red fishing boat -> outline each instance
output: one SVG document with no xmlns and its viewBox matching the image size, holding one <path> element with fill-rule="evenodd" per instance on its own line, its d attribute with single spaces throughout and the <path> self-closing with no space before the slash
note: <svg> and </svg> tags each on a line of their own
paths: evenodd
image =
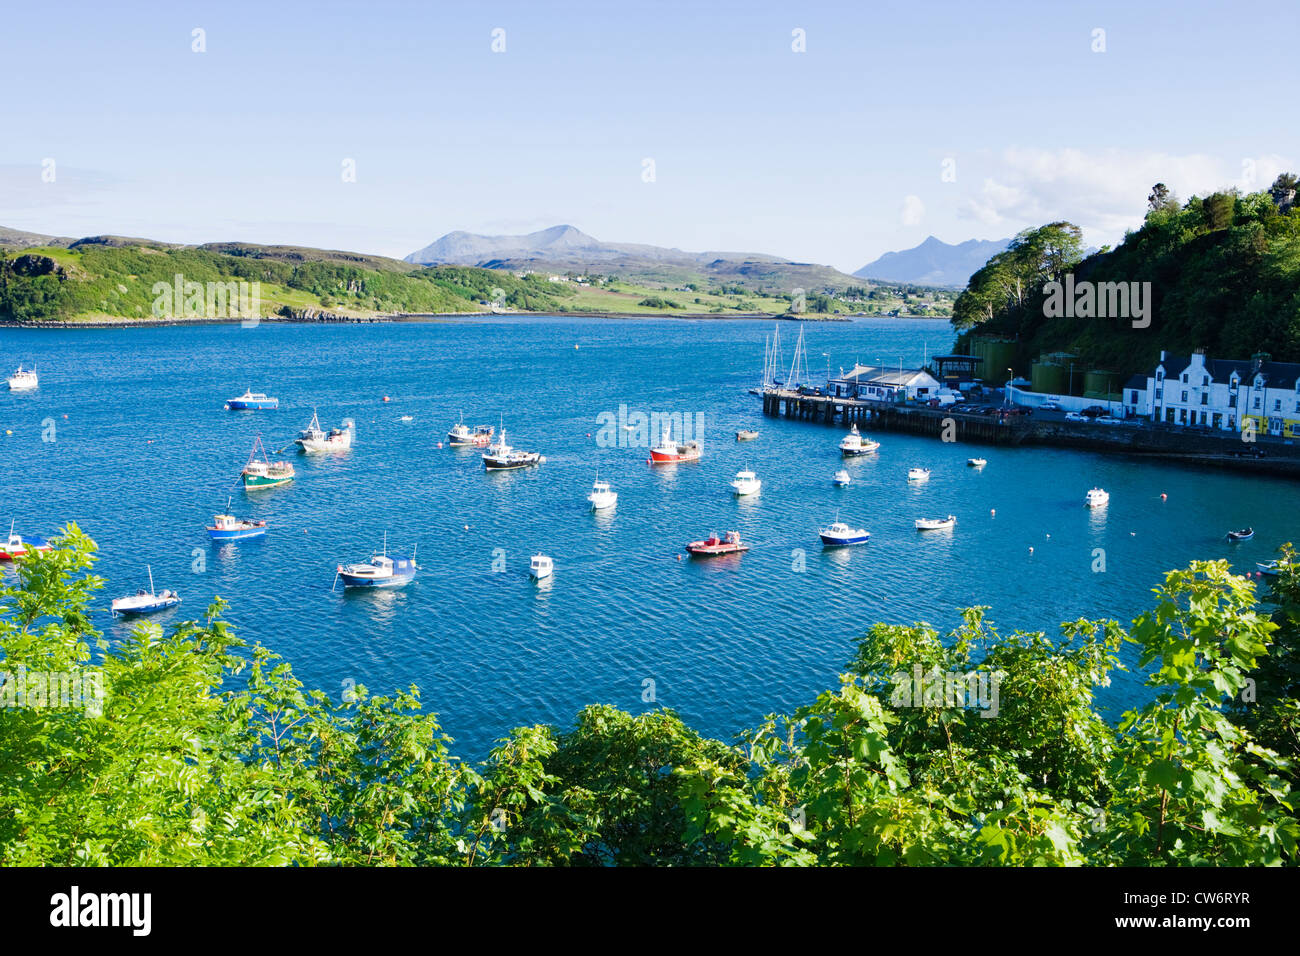
<svg viewBox="0 0 1300 956">
<path fill-rule="evenodd" d="M 689 441 L 680 445 L 671 438 L 671 423 L 665 427 L 662 438 L 658 447 L 652 449 L 650 453 L 650 462 L 654 464 L 685 462 L 700 460 L 701 455 L 701 447 L 698 441 Z"/>
<path fill-rule="evenodd" d="M 689 543 L 685 547 L 688 552 L 694 556 L 707 557 L 746 552 L 750 546 L 741 542 L 739 533 L 735 531 L 729 531 L 724 538 L 720 538 L 716 534 L 712 534 L 706 539 Z"/>
</svg>

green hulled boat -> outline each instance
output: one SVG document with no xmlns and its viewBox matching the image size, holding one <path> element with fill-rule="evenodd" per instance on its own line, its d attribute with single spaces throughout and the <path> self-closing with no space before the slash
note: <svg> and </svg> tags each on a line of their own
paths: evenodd
<svg viewBox="0 0 1300 956">
<path fill-rule="evenodd" d="M 256 440 L 248 462 L 241 473 L 243 484 L 246 489 L 257 489 L 273 487 L 284 484 L 292 480 L 295 474 L 294 466 L 286 461 L 271 461 L 267 455 L 259 434 Z M 261 459 L 257 458 L 260 449 Z"/>
</svg>

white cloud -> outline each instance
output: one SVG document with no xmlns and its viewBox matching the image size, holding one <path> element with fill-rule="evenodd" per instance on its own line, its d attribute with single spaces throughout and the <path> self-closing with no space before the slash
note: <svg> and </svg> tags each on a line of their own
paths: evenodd
<svg viewBox="0 0 1300 956">
<path fill-rule="evenodd" d="M 1244 157 L 1236 161 L 1203 154 L 1180 155 L 1111 149 L 1091 152 L 1075 149 L 1008 148 L 995 160 L 993 174 L 986 177 L 977 196 L 965 199 L 957 215 L 990 226 L 1001 226 L 1009 231 L 1062 219 L 1079 224 L 1089 242 L 1116 242 L 1126 230 L 1139 225 L 1146 210 L 1146 198 L 1153 183 L 1163 182 L 1183 200 L 1234 185 L 1248 192 L 1267 188 L 1279 172 L 1296 167 L 1282 156 Z"/>
<path fill-rule="evenodd" d="M 925 205 L 917 195 L 907 195 L 903 201 L 900 217 L 901 223 L 905 226 L 915 226 L 920 224 L 924 218 L 925 212 Z"/>
</svg>

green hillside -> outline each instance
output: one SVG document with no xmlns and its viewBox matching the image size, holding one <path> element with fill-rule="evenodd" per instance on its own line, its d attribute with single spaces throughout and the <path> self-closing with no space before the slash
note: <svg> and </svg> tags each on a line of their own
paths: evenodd
<svg viewBox="0 0 1300 956">
<path fill-rule="evenodd" d="M 245 317 L 214 305 L 208 285 L 245 282 L 258 284 L 257 316 L 298 315 L 310 311 L 353 317 L 421 313 L 459 313 L 498 310 L 529 312 L 611 313 L 661 316 L 783 314 L 792 309 L 792 294 L 775 284 L 756 289 L 752 283 L 717 281 L 701 275 L 672 284 L 607 275 L 528 273 L 456 265 L 422 266 L 390 258 L 343 251 L 229 242 L 189 246 L 112 236 L 63 241 L 11 230 L 0 235 L 0 321 L 37 322 L 131 321 L 174 316 L 217 319 Z M 951 291 L 863 282 L 845 289 L 809 289 L 804 306 L 809 315 L 889 314 L 947 315 L 952 301 Z M 175 293 L 177 275 L 183 283 L 199 283 L 207 293 L 188 310 L 189 292 Z M 222 289 L 220 303 L 233 299 L 237 291 Z"/>
<path fill-rule="evenodd" d="M 81 240 L 66 248 L 47 246 L 0 252 L 0 318 L 21 321 L 71 321 L 109 318 L 140 319 L 154 318 L 159 282 L 171 289 L 178 274 L 185 282 L 212 283 L 244 282 L 260 284 L 260 315 L 270 315 L 289 310 L 318 309 L 348 316 L 407 312 L 468 312 L 485 310 L 487 301 L 519 310 L 558 310 L 574 293 L 536 277 L 517 278 L 509 274 L 462 268 L 417 268 L 395 260 L 281 247 L 228 246 L 224 251 L 201 247 L 175 247 L 152 243 Z"/>
<path fill-rule="evenodd" d="M 1152 367 L 1162 349 L 1184 354 L 1203 346 L 1212 356 L 1243 359 L 1263 350 L 1279 361 L 1300 361 L 1300 215 L 1295 209 L 1296 177 L 1285 173 L 1269 190 L 1243 195 L 1234 188 L 1180 204 L 1161 183 L 1152 190 L 1143 227 L 1127 234 L 1120 246 L 1083 258 L 1078 227 L 1062 221 L 1020 233 L 1006 251 L 995 256 L 976 274 L 954 304 L 953 323 L 966 340 L 970 334 L 1016 337 L 1019 363 L 1026 363 L 1044 352 L 1076 352 L 1088 363 L 1127 374 Z M 1050 314 L 1046 284 L 1072 274 L 1074 283 L 1150 283 L 1150 326 L 1136 329 L 1131 318 Z"/>
</svg>

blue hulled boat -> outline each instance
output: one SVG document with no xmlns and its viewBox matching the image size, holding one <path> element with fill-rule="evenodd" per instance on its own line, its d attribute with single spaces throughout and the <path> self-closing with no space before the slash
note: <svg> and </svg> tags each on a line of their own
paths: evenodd
<svg viewBox="0 0 1300 956">
<path fill-rule="evenodd" d="M 228 400 L 225 405 L 227 410 L 273 410 L 278 409 L 278 398 L 268 396 L 263 393 L 253 393 L 250 388 L 241 396 Z"/>
<path fill-rule="evenodd" d="M 379 588 L 403 586 L 413 580 L 418 569 L 413 552 L 409 558 L 404 556 L 387 556 L 386 551 L 386 534 L 384 547 L 380 554 L 373 555 L 368 562 L 337 566 L 335 585 L 341 579 L 345 588 L 352 587 Z"/>
<path fill-rule="evenodd" d="M 219 514 L 214 516 L 214 525 L 205 529 L 213 541 L 220 542 L 233 541 L 263 536 L 268 529 L 265 520 L 256 520 L 241 519 L 229 514 Z"/>
</svg>

